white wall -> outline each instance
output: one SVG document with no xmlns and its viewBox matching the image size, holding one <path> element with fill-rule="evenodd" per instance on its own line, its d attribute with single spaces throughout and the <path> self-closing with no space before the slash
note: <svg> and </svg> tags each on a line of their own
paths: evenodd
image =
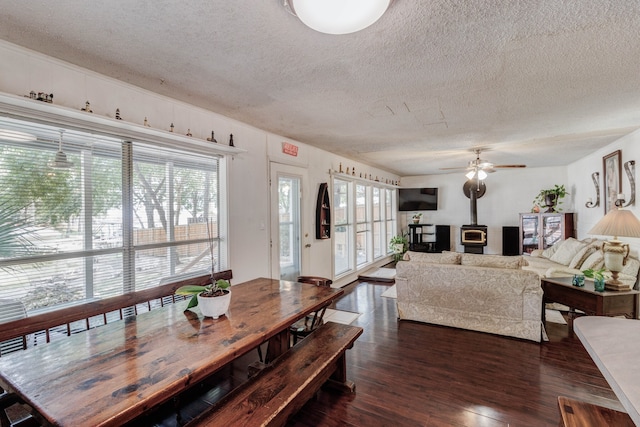
<svg viewBox="0 0 640 427">
<path fill-rule="evenodd" d="M 19 96 L 28 95 L 31 90 L 54 94 L 54 104 L 79 110 L 85 106 L 85 101 L 90 101 L 93 114 L 114 117 L 118 107 L 124 121 L 142 124 L 146 118 L 152 128 L 168 130 L 173 122 L 175 132 L 184 135 L 189 130 L 195 138 L 206 140 L 214 129 L 217 142 L 226 145 L 232 132 L 236 146 L 248 151 L 228 160 L 229 194 L 229 265 L 234 271 L 234 283 L 254 278 L 270 276 L 269 195 L 269 160 L 308 168 L 310 194 L 305 194 L 303 210 L 307 218 L 305 231 L 309 236 L 311 246 L 306 254 L 311 258 L 310 270 L 302 273 L 332 277 L 332 261 L 331 240 L 315 240 L 314 226 L 316 194 L 319 182 L 330 182 L 329 169 L 338 170 L 339 164 L 355 166 L 357 171 L 394 180 L 399 177 L 296 141 L 289 140 L 215 113 L 144 90 L 128 84 L 0 40 L 0 92 Z M 284 140 L 300 147 L 297 158 L 282 154 L 281 144 Z M 343 283 L 356 277 L 351 276 L 343 279 Z"/>
</svg>

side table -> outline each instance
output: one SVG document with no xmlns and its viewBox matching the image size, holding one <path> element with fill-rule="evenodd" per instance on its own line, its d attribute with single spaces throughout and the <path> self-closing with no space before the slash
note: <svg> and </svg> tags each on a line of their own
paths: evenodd
<svg viewBox="0 0 640 427">
<path fill-rule="evenodd" d="M 576 308 L 588 315 L 607 316 L 619 316 L 623 315 L 628 318 L 637 319 L 638 300 L 640 291 L 607 291 L 601 292 L 595 291 L 593 281 L 586 280 L 584 287 L 572 286 L 572 277 L 560 277 L 556 278 L 543 278 L 540 283 L 544 293 L 543 300 L 543 322 L 544 320 L 544 304 L 548 302 L 554 302 L 570 306 L 569 322 L 571 328 Z"/>
</svg>

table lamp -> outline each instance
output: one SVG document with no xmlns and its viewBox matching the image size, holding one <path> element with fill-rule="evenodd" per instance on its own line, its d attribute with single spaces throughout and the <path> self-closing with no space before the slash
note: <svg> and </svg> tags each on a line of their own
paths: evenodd
<svg viewBox="0 0 640 427">
<path fill-rule="evenodd" d="M 640 220 L 629 210 L 614 208 L 601 219 L 588 233 L 594 235 L 605 235 L 612 236 L 614 238 L 604 243 L 603 248 L 605 268 L 611 272 L 612 276 L 605 284 L 605 288 L 609 290 L 630 290 L 630 286 L 618 280 L 618 274 L 622 270 L 627 258 L 629 254 L 629 245 L 618 240 L 618 237 L 640 237 Z"/>
</svg>

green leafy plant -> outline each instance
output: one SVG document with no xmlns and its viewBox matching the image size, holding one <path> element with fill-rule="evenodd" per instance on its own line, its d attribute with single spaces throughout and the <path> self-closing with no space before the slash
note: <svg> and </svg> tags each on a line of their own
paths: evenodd
<svg viewBox="0 0 640 427">
<path fill-rule="evenodd" d="M 403 255 L 408 249 L 409 243 L 407 238 L 407 234 L 400 234 L 402 235 L 397 235 L 391 238 L 389 245 L 390 250 L 393 252 L 394 261 L 398 261 L 402 259 Z"/>
<path fill-rule="evenodd" d="M 591 278 L 595 280 L 603 280 L 604 278 L 604 274 L 605 268 L 602 268 L 597 270 L 591 269 L 587 269 L 582 271 L 582 272 L 586 278 L 587 277 Z"/>
<path fill-rule="evenodd" d="M 557 212 L 561 209 L 559 207 L 562 202 L 561 199 L 570 194 L 566 190 L 565 186 L 556 184 L 553 188 L 540 190 L 540 191 L 533 201 L 534 208 L 544 206 L 549 207 L 548 212 Z"/>
<path fill-rule="evenodd" d="M 230 287 L 230 282 L 224 279 L 215 280 L 214 282 L 212 278 L 212 283 L 205 285 L 187 285 L 179 287 L 174 293 L 178 295 L 189 296 L 191 295 L 192 297 L 187 307 L 187 309 L 197 306 L 198 302 L 197 296 L 199 295 L 207 297 L 215 297 L 224 295 L 229 291 L 225 291 Z"/>
<path fill-rule="evenodd" d="M 420 220 L 422 216 L 422 213 L 417 213 L 412 216 L 412 219 L 416 220 Z"/>
</svg>

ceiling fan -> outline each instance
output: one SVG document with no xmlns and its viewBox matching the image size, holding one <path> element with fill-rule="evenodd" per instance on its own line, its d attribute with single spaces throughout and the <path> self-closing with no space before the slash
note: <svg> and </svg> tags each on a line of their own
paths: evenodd
<svg viewBox="0 0 640 427">
<path fill-rule="evenodd" d="M 487 177 L 488 173 L 493 173 L 499 168 L 523 168 L 527 165 L 519 164 L 496 165 L 480 158 L 481 149 L 477 148 L 472 151 L 476 154 L 476 159 L 469 162 L 466 167 L 458 167 L 440 168 L 440 170 L 459 170 L 463 169 L 468 172 L 464 175 L 470 180 L 476 178 L 480 180 L 484 180 Z"/>
</svg>

